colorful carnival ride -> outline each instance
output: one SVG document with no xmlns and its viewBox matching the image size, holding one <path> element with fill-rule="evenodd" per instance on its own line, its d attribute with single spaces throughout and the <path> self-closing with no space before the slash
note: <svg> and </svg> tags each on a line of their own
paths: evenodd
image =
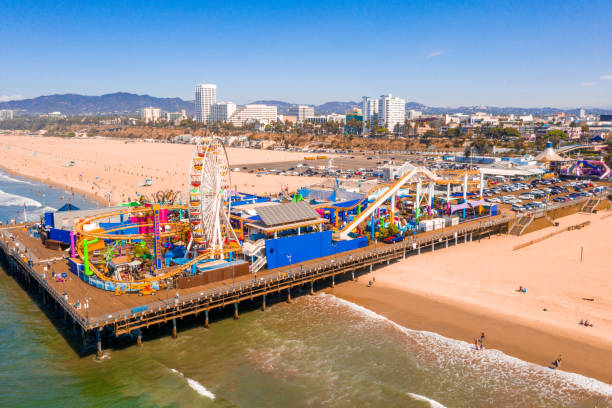
<svg viewBox="0 0 612 408">
<path fill-rule="evenodd" d="M 235 234 L 229 223 L 229 208 L 228 195 L 230 183 L 229 167 L 225 150 L 218 140 L 211 138 L 196 145 L 189 169 L 189 201 L 187 205 L 169 204 L 169 196 L 176 198 L 176 194 L 161 193 L 151 202 L 134 202 L 125 207 L 98 214 L 78 221 L 75 225 L 75 241 L 73 257 L 77 254 L 81 261 L 84 277 L 101 284 L 104 289 L 113 290 L 118 294 L 129 292 L 151 293 L 168 284 L 170 279 L 204 262 L 222 259 L 241 249 Z"/>
<path fill-rule="evenodd" d="M 601 180 L 611 177 L 611 171 L 604 161 L 588 160 L 577 160 L 562 168 L 559 174 L 569 176 L 588 177 L 597 178 Z"/>
</svg>

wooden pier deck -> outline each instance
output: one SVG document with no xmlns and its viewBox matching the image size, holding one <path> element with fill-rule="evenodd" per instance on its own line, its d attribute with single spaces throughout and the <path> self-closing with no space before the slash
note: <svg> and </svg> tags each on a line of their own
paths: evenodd
<svg viewBox="0 0 612 408">
<path fill-rule="evenodd" d="M 177 335 L 176 319 L 203 313 L 203 325 L 208 327 L 210 310 L 234 304 L 234 317 L 238 318 L 238 303 L 249 300 L 260 299 L 262 308 L 266 308 L 266 295 L 286 292 L 287 300 L 291 301 L 291 288 L 304 287 L 314 293 L 316 282 L 323 282 L 326 286 L 335 285 L 335 276 L 349 274 L 353 278 L 357 275 L 371 271 L 374 266 L 427 251 L 436 250 L 493 234 L 506 232 L 514 216 L 496 216 L 421 234 L 396 244 L 372 243 L 367 247 L 272 270 L 262 270 L 254 274 L 187 289 L 168 289 L 159 291 L 155 296 L 140 296 L 133 294 L 117 296 L 112 292 L 98 289 L 84 282 L 70 272 L 67 260 L 68 253 L 44 247 L 40 241 L 29 236 L 24 226 L 3 227 L 0 231 L 0 257 L 11 274 L 21 281 L 25 288 L 41 295 L 44 304 L 53 303 L 57 310 L 61 309 L 65 318 L 80 329 L 84 344 L 94 333 L 97 352 L 101 356 L 102 346 L 101 331 L 117 335 L 134 334 L 140 346 L 142 336 L 141 329 L 160 324 L 171 322 L 173 336 Z M 52 277 L 52 271 L 57 274 L 66 273 L 67 277 L 62 283 Z"/>
</svg>

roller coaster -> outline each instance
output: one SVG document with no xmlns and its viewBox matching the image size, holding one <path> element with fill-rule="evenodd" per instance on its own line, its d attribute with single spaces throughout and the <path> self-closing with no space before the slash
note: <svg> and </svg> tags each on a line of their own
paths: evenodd
<svg viewBox="0 0 612 408">
<path fill-rule="evenodd" d="M 141 203 L 99 214 L 78 221 L 75 225 L 75 232 L 78 239 L 74 248 L 83 262 L 84 274 L 114 284 L 124 292 L 127 285 L 131 291 L 145 289 L 155 283 L 157 287 L 164 287 L 168 280 L 206 260 L 223 258 L 232 253 L 241 251 L 241 247 L 229 223 L 228 189 L 230 184 L 226 153 L 221 144 L 215 138 L 210 138 L 195 146 L 190 168 L 189 205 L 155 203 Z M 163 261 L 164 255 L 175 249 L 180 249 L 179 262 L 172 266 Z M 165 193 L 156 198 L 164 201 L 169 195 Z M 172 195 L 169 202 L 173 202 L 177 195 Z M 121 222 L 101 222 L 113 219 Z M 121 273 L 117 265 L 124 265 Z"/>
</svg>

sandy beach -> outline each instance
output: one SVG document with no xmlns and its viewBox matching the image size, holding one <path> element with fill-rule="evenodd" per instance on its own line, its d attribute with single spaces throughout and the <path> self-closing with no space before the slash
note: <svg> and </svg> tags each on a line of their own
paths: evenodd
<svg viewBox="0 0 612 408">
<path fill-rule="evenodd" d="M 79 193 L 86 194 L 102 203 L 107 203 L 109 192 L 111 204 L 116 204 L 135 198 L 140 194 L 150 195 L 160 190 L 179 190 L 185 193 L 187 189 L 187 173 L 194 146 L 178 144 L 154 143 L 96 138 L 82 139 L 18 136 L 0 136 L 0 166 L 6 171 L 69 189 Z M 277 194 L 286 185 L 291 192 L 299 187 L 320 182 L 322 178 L 310 177 L 267 175 L 262 177 L 240 171 L 231 173 L 231 183 L 236 190 L 262 194 Z M 230 167 L 245 164 L 288 161 L 303 159 L 304 153 L 251 149 L 227 148 Z M 151 187 L 138 187 L 148 178 L 154 180 Z M 74 160 L 75 165 L 70 167 L 64 165 Z"/>
<path fill-rule="evenodd" d="M 609 211 L 591 215 L 575 214 L 558 220 L 560 225 L 522 236 L 497 236 L 408 258 L 364 276 L 357 281 L 337 286 L 327 292 L 368 308 L 408 328 L 431 331 L 470 343 L 484 331 L 486 335 L 485 346 L 540 365 L 548 365 L 559 353 L 563 355 L 563 369 L 607 382 L 612 376 L 612 284 L 611 278 L 612 248 L 609 240 L 612 223 Z M 589 219 L 592 224 L 579 230 L 565 232 L 515 252 L 512 247 L 551 232 Z M 594 327 L 579 326 L 580 319 L 588 319 Z M 373 288 L 366 287 L 371 276 L 375 277 Z M 517 291 L 520 285 L 528 289 L 523 295 Z M 581 246 L 584 250 L 582 263 L 580 259 Z"/>
</svg>

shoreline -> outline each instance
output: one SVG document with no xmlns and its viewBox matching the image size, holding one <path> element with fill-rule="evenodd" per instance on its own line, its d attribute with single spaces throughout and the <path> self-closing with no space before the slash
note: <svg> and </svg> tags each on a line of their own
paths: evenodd
<svg viewBox="0 0 612 408">
<path fill-rule="evenodd" d="M 517 322 L 510 318 L 477 312 L 472 308 L 432 299 L 422 295 L 404 292 L 396 289 L 376 287 L 368 288 L 363 281 L 366 276 L 362 276 L 360 281 L 341 283 L 323 292 L 370 310 L 408 329 L 435 333 L 445 337 L 472 344 L 483 330 L 486 335 L 485 344 L 487 349 L 497 349 L 510 356 L 545 367 L 560 354 L 564 355 L 561 370 L 579 374 L 607 383 L 610 379 L 610 372 L 608 368 L 612 366 L 612 350 L 578 341 L 559 334 L 555 334 L 545 328 L 539 328 Z M 401 299 L 402 307 L 398 307 L 396 302 Z"/>
<path fill-rule="evenodd" d="M 8 168 L 4 164 L 0 164 L 0 169 L 4 172 L 9 175 L 21 177 L 34 181 L 49 185 L 58 188 L 80 194 L 95 202 L 99 204 L 103 207 L 106 207 L 108 203 L 104 198 L 99 196 L 94 193 L 91 193 L 79 188 L 72 186 L 68 184 L 52 180 L 49 177 L 45 178 L 33 176 L 28 174 L 22 173 L 16 170 Z M 119 204 L 111 201 L 111 205 L 115 205 Z"/>
<path fill-rule="evenodd" d="M 510 356 L 545 367 L 549 365 L 559 354 L 563 355 L 561 370 L 583 375 L 608 384 L 612 377 L 612 339 L 608 334 L 608 301 L 605 297 L 606 284 L 602 283 L 596 302 L 579 301 L 588 312 L 576 311 L 575 315 L 597 316 L 594 327 L 585 328 L 573 321 L 574 316 L 569 311 L 578 307 L 569 299 L 562 305 L 563 297 L 572 295 L 565 293 L 554 300 L 545 293 L 540 300 L 536 282 L 529 282 L 529 295 L 487 293 L 489 288 L 483 289 L 469 297 L 464 297 L 460 290 L 451 292 L 436 280 L 436 266 L 442 275 L 448 258 L 454 256 L 452 252 L 459 251 L 468 258 L 479 256 L 480 251 L 486 251 L 488 247 L 467 244 L 462 246 L 436 251 L 435 260 L 430 253 L 411 257 L 361 276 L 357 281 L 348 281 L 324 290 L 324 292 L 368 309 L 408 329 L 431 332 L 472 345 L 481 332 L 486 332 L 485 348 L 499 350 Z M 530 239 L 537 235 L 544 235 L 555 226 L 521 237 L 497 237 L 511 247 L 517 238 Z M 605 230 L 609 219 L 606 215 L 600 215 L 592 221 Z M 421 273 L 428 278 L 425 285 L 419 280 L 423 276 L 410 276 L 411 272 L 426 269 L 433 271 Z M 446 285 L 459 286 L 464 282 L 457 276 Z M 368 282 L 373 275 L 377 280 L 372 287 L 368 287 Z M 516 308 L 510 307 L 504 296 L 517 304 Z M 556 239 L 567 239 L 569 233 L 557 235 Z M 535 251 L 544 251 L 542 244 L 535 244 Z M 555 246 L 554 237 L 547 240 L 548 245 Z M 542 305 L 548 306 L 548 312 L 542 312 Z M 511 264 L 511 256 L 504 261 Z M 514 257 L 525 257 L 520 252 Z M 569 220 L 559 220 L 567 224 Z M 494 282 L 484 284 L 494 286 Z M 500 245 L 494 242 L 488 245 Z"/>
</svg>

